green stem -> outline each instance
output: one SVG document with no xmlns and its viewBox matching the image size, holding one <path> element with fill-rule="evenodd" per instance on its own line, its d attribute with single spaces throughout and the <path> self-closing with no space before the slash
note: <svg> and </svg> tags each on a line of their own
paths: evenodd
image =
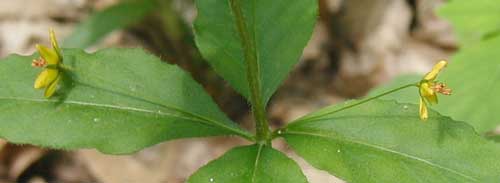
<svg viewBox="0 0 500 183">
<path fill-rule="evenodd" d="M 393 89 L 388 91 L 372 97 L 368 98 L 362 100 L 347 106 L 341 108 L 315 117 L 313 118 L 319 118 L 328 115 L 332 114 L 349 109 L 351 108 L 379 98 L 387 95 L 398 91 L 406 88 L 414 86 L 418 86 L 418 84 L 417 84 L 411 83 L 413 84 L 409 84 Z"/>
<path fill-rule="evenodd" d="M 229 0 L 232 11 L 235 17 L 235 22 L 242 42 L 242 46 L 244 51 L 244 58 L 246 62 L 248 86 L 250 91 L 250 101 L 252 105 L 252 112 L 255 120 L 256 126 L 256 141 L 261 144 L 270 144 L 270 133 L 269 126 L 266 115 L 265 110 L 265 106 L 261 94 L 260 72 L 259 61 L 257 55 L 255 37 L 248 32 L 248 29 L 244 19 L 239 0 Z"/>
<path fill-rule="evenodd" d="M 414 86 L 418 87 L 419 83 L 411 83 L 413 84 L 408 84 L 388 91 L 369 98 L 367 98 L 349 105 L 343 107 L 333 111 L 316 116 L 310 118 L 306 118 L 300 119 L 294 122 L 294 123 L 305 120 L 305 119 L 309 120 L 313 120 L 342 111 L 349 109 L 354 107 L 368 102 L 398 91 L 406 88 Z M 272 133 L 272 139 L 273 139 L 280 135 L 280 131 L 284 129 L 278 129 Z"/>
</svg>

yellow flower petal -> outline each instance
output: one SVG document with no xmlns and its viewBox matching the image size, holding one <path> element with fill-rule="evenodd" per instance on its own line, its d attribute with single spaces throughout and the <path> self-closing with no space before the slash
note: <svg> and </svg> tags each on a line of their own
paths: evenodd
<svg viewBox="0 0 500 183">
<path fill-rule="evenodd" d="M 421 120 L 426 121 L 428 118 L 428 112 L 427 107 L 423 98 L 420 98 L 420 107 L 419 111 L 420 117 Z"/>
<path fill-rule="evenodd" d="M 436 94 L 433 95 L 431 95 L 424 98 L 430 103 L 428 104 L 436 104 L 438 103 L 438 99 Z"/>
<path fill-rule="evenodd" d="M 61 76 L 58 76 L 46 89 L 44 93 L 44 95 L 46 98 L 50 98 L 55 92 L 57 88 L 59 82 L 61 78 Z"/>
<path fill-rule="evenodd" d="M 58 70 L 54 69 L 44 69 L 38 76 L 35 81 L 34 86 L 35 89 L 38 89 L 46 87 L 54 81 L 58 76 L 59 75 Z"/>
<path fill-rule="evenodd" d="M 420 93 L 421 97 L 428 101 L 431 104 L 437 104 L 438 102 L 437 95 L 435 91 L 431 88 L 429 83 L 427 82 L 422 82 L 419 87 L 420 91 Z"/>
<path fill-rule="evenodd" d="M 422 82 L 419 87 L 420 91 L 420 95 L 424 97 L 431 96 L 431 95 L 435 95 L 434 89 L 433 91 L 430 87 L 430 84 L 427 82 Z"/>
<path fill-rule="evenodd" d="M 60 58 L 54 49 L 50 49 L 42 45 L 38 45 L 37 43 L 36 47 L 41 57 L 50 65 L 56 65 L 59 63 L 60 59 Z"/>
<path fill-rule="evenodd" d="M 49 30 L 49 35 L 52 46 L 52 47 L 55 51 L 59 58 L 62 58 L 61 51 L 58 44 L 55 34 L 54 30 L 52 29 Z"/>
<path fill-rule="evenodd" d="M 439 61 L 436 65 L 435 64 L 432 70 L 424 76 L 424 80 L 431 81 L 435 80 L 439 72 L 447 65 L 447 61 L 441 60 L 443 61 Z"/>
</svg>

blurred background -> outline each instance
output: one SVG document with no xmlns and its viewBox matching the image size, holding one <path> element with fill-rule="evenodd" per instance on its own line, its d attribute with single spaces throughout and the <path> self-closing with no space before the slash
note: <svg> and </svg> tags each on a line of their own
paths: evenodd
<svg viewBox="0 0 500 183">
<path fill-rule="evenodd" d="M 373 88 L 384 83 L 401 74 L 426 73 L 436 61 L 447 58 L 457 50 L 457 44 L 450 24 L 436 15 L 435 10 L 446 2 L 438 0 L 319 0 L 320 10 L 315 30 L 300 60 L 287 80 L 273 97 L 268 108 L 269 118 L 274 128 L 314 110 L 349 99 L 362 97 Z M 12 53 L 27 55 L 33 54 L 36 43 L 48 44 L 48 29 L 53 28 L 64 47 L 75 47 L 86 48 L 89 52 L 108 47 L 142 47 L 166 61 L 180 66 L 191 73 L 194 78 L 203 85 L 223 110 L 233 119 L 249 130 L 252 126 L 247 102 L 227 85 L 202 59 L 193 41 L 192 23 L 197 15 L 193 0 L 163 0 L 158 7 L 143 6 L 137 1 L 131 3 L 117 0 L 0 0 L 0 58 Z M 159 144 L 129 156 L 115 156 L 105 155 L 93 150 L 64 151 L 47 149 L 26 145 L 14 145 L 0 139 L 0 183 L 15 182 L 39 183 L 44 182 L 174 183 L 182 182 L 197 169 L 234 146 L 249 143 L 235 138 L 220 137 L 212 138 L 176 140 Z M 343 181 L 313 168 L 293 153 L 281 139 L 272 144 L 300 163 L 310 182 L 315 183 Z"/>
</svg>

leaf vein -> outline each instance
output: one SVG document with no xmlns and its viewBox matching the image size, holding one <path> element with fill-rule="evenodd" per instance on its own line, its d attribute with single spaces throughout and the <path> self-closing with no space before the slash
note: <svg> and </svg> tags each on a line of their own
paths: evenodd
<svg viewBox="0 0 500 183">
<path fill-rule="evenodd" d="M 174 114 L 173 113 L 161 112 L 146 109 L 131 107 L 115 105 L 104 104 L 75 101 L 66 100 L 62 103 L 67 104 L 69 104 L 87 106 L 91 106 L 104 108 L 108 108 L 117 110 L 130 111 L 146 113 L 155 114 L 162 116 L 166 116 L 173 117 L 199 122 L 207 125 L 214 126 L 216 126 L 212 124 L 208 122 L 210 121 L 204 121 L 197 118 L 193 118 Z M 39 102 L 43 103 L 44 102 L 55 103 L 60 102 L 56 100 L 40 99 L 23 98 L 15 97 L 11 98 L 5 97 L 0 97 L 0 100 L 15 100 L 20 101 Z"/>
<path fill-rule="evenodd" d="M 261 155 L 262 149 L 264 146 L 264 144 L 259 144 L 259 146 L 256 157 L 254 164 L 254 166 L 252 174 L 252 179 L 251 177 L 252 182 L 255 182 L 256 172 L 257 172 L 257 168 L 259 165 L 259 160 Z"/>
<path fill-rule="evenodd" d="M 465 174 L 446 167 L 432 162 L 412 155 L 392 150 L 393 149 L 386 148 L 381 146 L 355 140 L 341 139 L 325 135 L 306 132 L 295 131 L 291 131 L 287 130 L 285 134 L 305 135 L 310 136 L 336 140 L 340 141 L 344 141 L 350 143 L 365 146 L 379 150 L 397 155 L 409 158 L 429 165 L 452 173 L 463 177 L 470 180 L 477 182 L 479 182 L 479 180 Z"/>
<path fill-rule="evenodd" d="M 117 95 L 118 95 L 147 103 L 172 110 L 192 117 L 192 119 L 199 119 L 195 121 L 202 122 L 211 126 L 214 126 L 226 129 L 239 135 L 249 140 L 253 140 L 252 136 L 239 129 L 236 129 L 226 125 L 226 124 L 207 118 L 178 108 L 161 104 L 149 101 L 149 100 L 134 96 L 125 94 L 118 92 L 113 91 L 108 89 L 96 87 L 82 82 L 74 81 L 77 83 L 85 87 L 88 87 L 94 89 L 99 90 Z"/>
</svg>

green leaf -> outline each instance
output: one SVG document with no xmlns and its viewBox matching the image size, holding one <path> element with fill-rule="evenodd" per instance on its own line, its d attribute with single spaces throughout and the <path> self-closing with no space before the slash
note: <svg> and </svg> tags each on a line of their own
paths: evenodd
<svg viewBox="0 0 500 183">
<path fill-rule="evenodd" d="M 212 182 L 217 183 L 269 183 L 306 183 L 307 181 L 300 168 L 294 161 L 275 149 L 264 145 L 255 145 L 238 147 L 231 150 L 218 159 L 211 162 L 201 168 L 191 176 L 187 182 L 190 183 L 208 183 Z"/>
<path fill-rule="evenodd" d="M 94 14 L 77 26 L 73 33 L 64 40 L 63 47 L 72 48 L 86 48 L 101 40 L 103 38 L 108 34 L 115 30 L 127 27 L 128 26 L 139 21 L 156 8 L 154 0 L 136 0 L 134 1 L 125 1 Z"/>
<path fill-rule="evenodd" d="M 254 0 L 250 1 L 242 0 L 197 0 L 198 16 L 194 24 L 197 44 L 203 56 L 221 76 L 229 82 L 234 88 L 248 99 L 250 99 L 249 81 L 247 77 L 248 62 L 255 61 L 258 65 L 258 76 L 260 84 L 260 94 L 262 103 L 266 103 L 287 75 L 299 58 L 312 33 L 316 18 L 317 10 L 317 2 L 313 0 L 292 1 L 288 0 Z M 232 2 L 240 6 L 231 6 Z"/>
<path fill-rule="evenodd" d="M 33 83 L 40 69 L 30 67 L 30 61 L 37 56 L 26 57 L 13 55 L 0 61 L 1 84 L 0 95 L 0 136 L 14 143 L 26 143 L 55 148 L 73 149 L 80 148 L 95 148 L 103 152 L 117 154 L 130 153 L 151 145 L 167 140 L 179 138 L 221 135 L 238 135 L 251 139 L 251 135 L 241 129 L 224 115 L 199 84 L 178 67 L 163 63 L 157 58 L 139 49 L 107 49 L 91 54 L 76 49 L 64 49 L 64 64 L 72 70 L 65 72 L 64 83 L 60 89 L 56 91 L 56 96 L 49 99 L 43 98 L 43 91 L 33 89 Z"/>
<path fill-rule="evenodd" d="M 487 138 L 496 142 L 500 142 L 500 135 L 495 135 L 491 136 L 487 136 Z"/>
<path fill-rule="evenodd" d="M 439 183 L 448 182 L 452 183 L 465 182 L 498 182 L 500 178 L 500 146 L 477 135 L 473 128 L 462 122 L 456 122 L 433 111 L 430 111 L 430 117 L 425 123 L 418 118 L 418 106 L 411 104 L 401 104 L 390 101 L 375 100 L 364 104 L 332 114 L 324 115 L 330 112 L 340 109 L 342 105 L 327 108 L 302 118 L 291 124 L 279 133 L 297 153 L 315 167 L 324 170 L 349 182 L 371 183 L 380 182 L 388 183 L 392 182 L 403 183 L 424 182 L 428 183 L 433 182 Z"/>
<path fill-rule="evenodd" d="M 463 46 L 467 46 L 472 43 L 474 43 L 486 38 L 500 34 L 500 24 L 497 22 L 500 18 L 500 3 L 496 0 L 477 0 L 473 1 L 465 0 L 454 0 L 448 2 L 439 10 L 439 14 L 452 22 L 459 39 Z"/>
<path fill-rule="evenodd" d="M 447 84 L 453 91 L 452 96 L 439 96 L 439 104 L 431 106 L 435 110 L 444 115 L 452 117 L 455 120 L 469 122 L 478 132 L 483 133 L 493 130 L 500 124 L 500 120 L 497 113 L 500 109 L 500 97 L 497 96 L 500 92 L 500 54 L 497 50 L 500 46 L 500 37 L 495 38 L 483 41 L 475 46 L 468 47 L 462 50 L 455 55 L 453 57 L 447 68 L 438 76 L 438 80 Z M 402 102 L 419 103 L 418 89 L 410 88 L 394 94 L 384 97 L 384 99 L 394 99 Z M 421 78 L 417 76 L 406 76 L 396 79 L 393 83 L 376 90 L 376 93 L 411 82 L 417 83 Z"/>
<path fill-rule="evenodd" d="M 441 103 L 436 106 L 436 110 L 445 115 L 451 116 L 454 120 L 464 121 L 468 122 L 474 126 L 478 132 L 483 132 L 491 130 L 500 124 L 500 120 L 496 111 L 500 111 L 500 97 L 497 96 L 500 92 L 500 53 L 498 49 L 500 46 L 500 37 L 497 37 L 481 41 L 477 45 L 464 48 L 452 57 L 452 61 L 447 69 L 442 74 L 439 79 L 449 85 L 453 90 L 453 95 L 449 97 L 440 97 Z M 498 8 L 499 3 L 495 4 Z M 499 20 L 500 16 L 496 19 Z"/>
</svg>

